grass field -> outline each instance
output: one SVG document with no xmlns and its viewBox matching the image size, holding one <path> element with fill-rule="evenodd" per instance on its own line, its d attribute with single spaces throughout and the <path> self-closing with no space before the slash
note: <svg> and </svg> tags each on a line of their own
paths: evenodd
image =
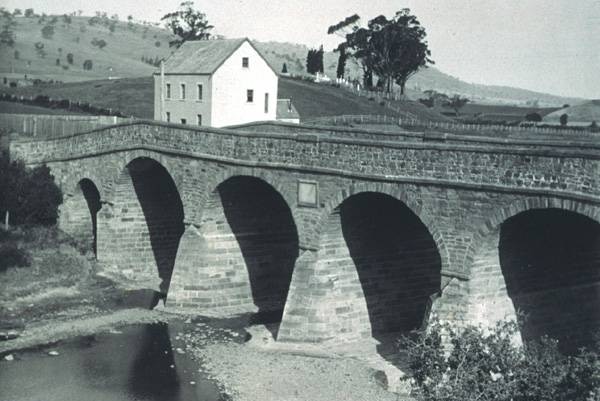
<svg viewBox="0 0 600 401">
<path fill-rule="evenodd" d="M 34 97 L 41 94 L 57 99 L 66 99 L 90 103 L 99 107 L 110 108 L 121 111 L 125 115 L 148 119 L 153 119 L 153 104 L 154 100 L 153 85 L 153 78 L 149 77 L 112 80 L 103 80 L 40 85 L 15 88 L 6 88 L 6 92 L 29 97 Z M 348 91 L 330 86 L 286 78 L 279 78 L 279 98 L 291 98 L 300 115 L 303 120 L 319 117 L 347 114 L 357 115 L 362 114 L 398 116 L 396 112 L 364 97 L 360 97 Z M 446 118 L 415 102 L 399 102 L 395 105 L 425 120 L 441 121 Z"/>
<path fill-rule="evenodd" d="M 54 109 L 35 106 L 20 103 L 0 101 L 0 113 L 21 114 L 31 114 L 54 115 L 84 115 L 84 113 L 80 113 L 59 109 Z"/>
</svg>

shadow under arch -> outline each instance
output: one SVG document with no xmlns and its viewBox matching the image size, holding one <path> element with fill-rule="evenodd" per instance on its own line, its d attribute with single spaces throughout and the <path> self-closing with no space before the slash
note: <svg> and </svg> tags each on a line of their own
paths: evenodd
<svg viewBox="0 0 600 401">
<path fill-rule="evenodd" d="M 367 306 L 371 328 L 371 334 L 375 338 L 386 342 L 390 333 L 406 333 L 421 326 L 426 319 L 427 309 L 430 296 L 440 291 L 441 279 L 441 258 L 436 243 L 428 229 L 414 212 L 401 201 L 388 195 L 374 192 L 363 192 L 346 198 L 332 213 L 334 225 L 339 213 L 339 223 L 344 242 L 358 275 Z M 328 229 L 335 231 L 335 226 Z"/>
<path fill-rule="evenodd" d="M 162 293 L 167 293 L 180 238 L 184 231 L 184 211 L 182 201 L 176 185 L 171 175 L 163 165 L 155 160 L 148 157 L 137 157 L 126 164 L 125 171 L 133 188 L 135 199 L 129 197 L 130 192 L 120 183 L 121 188 L 115 188 L 116 203 L 120 202 L 125 209 L 137 210 L 136 203 L 141 209 L 144 224 L 146 227 L 151 249 L 161 282 L 160 289 Z M 130 218 L 135 221 L 135 217 Z"/>
<path fill-rule="evenodd" d="M 600 329 L 600 314 L 597 309 L 600 304 L 600 222 L 573 211 L 550 207 L 525 210 L 507 218 L 500 226 L 498 249 L 500 266 L 506 285 L 507 292 L 515 309 L 525 314 L 525 320 L 521 322 L 521 334 L 524 342 L 545 335 L 558 339 L 562 352 L 573 353 L 579 346 L 595 346 L 595 337 Z"/>
<path fill-rule="evenodd" d="M 251 295 L 251 301 L 258 309 L 258 313 L 266 316 L 267 322 L 280 323 L 291 280 L 292 274 L 299 251 L 299 242 L 297 228 L 290 207 L 283 197 L 273 186 L 262 179 L 253 176 L 241 175 L 230 177 L 218 184 L 206 201 L 201 224 L 201 230 L 206 241 L 213 243 L 208 252 L 215 253 L 219 258 L 224 259 L 228 269 L 235 269 L 228 274 L 238 275 L 243 268 L 247 273 L 247 282 Z M 216 240 L 221 242 L 215 250 Z M 271 329 L 276 336 L 277 328 Z"/>
<path fill-rule="evenodd" d="M 98 189 L 94 182 L 87 178 L 81 180 L 78 184 L 79 187 L 87 204 L 91 219 L 92 237 L 92 248 L 95 255 L 97 252 L 97 215 L 102 206 L 100 194 Z"/>
<path fill-rule="evenodd" d="M 94 182 L 88 178 L 82 178 L 72 188 L 72 193 L 65 196 L 65 202 L 61 207 L 61 216 L 59 221 L 61 229 L 73 237 L 87 251 L 91 250 L 97 256 L 97 215 L 102 206 L 100 193 Z"/>
</svg>

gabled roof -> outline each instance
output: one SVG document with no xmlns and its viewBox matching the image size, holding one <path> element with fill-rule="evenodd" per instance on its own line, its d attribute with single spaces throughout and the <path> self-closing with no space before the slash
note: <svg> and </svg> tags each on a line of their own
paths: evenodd
<svg viewBox="0 0 600 401">
<path fill-rule="evenodd" d="M 212 75 L 246 40 L 265 61 L 275 74 L 279 75 L 247 37 L 237 39 L 227 39 L 186 41 L 166 60 L 164 68 L 166 74 L 205 74 Z"/>
</svg>

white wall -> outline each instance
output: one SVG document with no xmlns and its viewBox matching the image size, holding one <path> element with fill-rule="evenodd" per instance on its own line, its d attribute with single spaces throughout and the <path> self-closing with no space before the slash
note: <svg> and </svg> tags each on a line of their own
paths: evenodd
<svg viewBox="0 0 600 401">
<path fill-rule="evenodd" d="M 213 75 L 212 96 L 213 101 L 212 108 L 212 126 L 219 127 L 256 121 L 276 120 L 277 93 L 278 77 L 248 42 L 244 42 L 221 66 Z M 254 103 L 247 103 L 247 89 L 254 89 Z M 265 93 L 269 94 L 268 113 L 264 113 L 265 99 Z M 242 57 L 249 57 L 249 68 L 242 67 Z"/>
<path fill-rule="evenodd" d="M 186 119 L 188 125 L 197 125 L 197 114 L 202 115 L 202 126 L 211 126 L 211 98 L 212 92 L 210 75 L 173 75 L 165 74 L 163 91 L 165 100 L 162 115 L 160 115 L 160 75 L 154 75 L 155 88 L 154 95 L 155 99 L 154 106 L 154 120 L 167 121 L 165 113 L 170 112 L 171 122 L 176 123 L 181 123 L 181 119 Z M 198 100 L 197 89 L 198 84 L 203 85 L 203 95 L 202 100 Z M 180 89 L 181 84 L 185 84 L 186 88 L 186 98 L 181 100 Z M 171 84 L 171 98 L 167 98 L 166 84 Z"/>
</svg>

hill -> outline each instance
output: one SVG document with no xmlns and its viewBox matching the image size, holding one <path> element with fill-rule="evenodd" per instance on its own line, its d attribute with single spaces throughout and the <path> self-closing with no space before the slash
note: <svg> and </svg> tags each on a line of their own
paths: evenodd
<svg viewBox="0 0 600 401">
<path fill-rule="evenodd" d="M 561 114 L 567 114 L 569 124 L 582 125 L 588 125 L 595 121 L 596 123 L 600 123 L 600 99 L 598 100 L 592 100 L 578 105 L 570 106 L 566 108 L 562 108 L 549 114 L 544 117 L 543 121 L 550 123 L 559 123 Z"/>
<path fill-rule="evenodd" d="M 157 68 L 141 59 L 156 61 L 171 54 L 172 50 L 167 43 L 175 37 L 169 31 L 155 24 L 119 21 L 106 16 L 80 17 L 49 16 L 32 18 L 16 17 L 15 29 L 16 42 L 14 47 L 0 46 L 0 77 L 21 78 L 26 75 L 30 78 L 50 79 L 67 82 L 99 79 L 149 76 Z M 449 94 L 461 94 L 478 103 L 541 106 L 558 106 L 581 103 L 583 99 L 567 98 L 510 87 L 472 84 L 446 74 L 435 68 L 429 68 L 419 72 L 408 81 L 407 88 L 408 97 L 415 100 L 422 96 L 422 91 L 430 89 Z M 269 42 L 255 42 L 259 50 L 279 72 L 285 63 L 290 74 L 306 75 L 305 62 L 308 47 L 304 45 L 271 41 Z M 333 52 L 325 52 L 324 57 L 325 73 L 330 77 L 335 77 L 338 54 Z M 350 58 L 347 67 L 349 78 L 361 80 L 361 67 Z M 85 70 L 83 64 L 85 60 L 92 60 L 92 70 Z M 44 37 L 42 29 L 53 30 L 53 35 Z M 70 52 L 73 56 L 73 64 L 69 63 L 67 56 Z M 36 50 L 36 44 L 44 47 Z"/>
<path fill-rule="evenodd" d="M 126 115 L 147 119 L 153 119 L 154 86 L 152 76 L 142 78 L 131 78 L 46 84 L 14 88 L 7 88 L 6 92 L 27 97 L 34 97 L 38 95 L 44 95 L 56 99 L 66 99 L 93 104 L 95 106 L 117 110 Z M 360 97 L 350 92 L 328 85 L 281 77 L 279 81 L 278 98 L 291 98 L 303 121 L 324 116 L 332 116 L 345 114 L 360 115 L 378 115 L 399 116 L 397 112 L 365 97 Z M 446 118 L 428 109 L 416 102 L 408 101 L 395 104 L 400 110 L 412 113 L 424 120 L 442 121 Z M 0 112 L 5 111 L 4 106 L 0 103 Z"/>
</svg>

